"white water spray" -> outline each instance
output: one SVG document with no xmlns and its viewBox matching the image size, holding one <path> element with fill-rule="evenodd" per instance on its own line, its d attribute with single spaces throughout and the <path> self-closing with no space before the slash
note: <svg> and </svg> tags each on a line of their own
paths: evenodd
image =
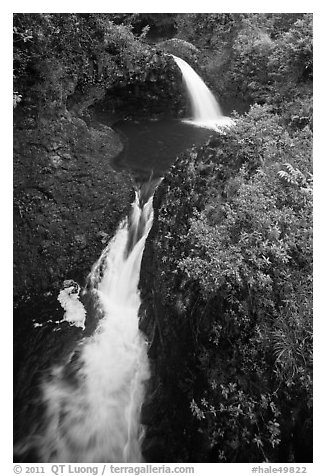
<svg viewBox="0 0 326 476">
<path fill-rule="evenodd" d="M 232 125 L 234 121 L 228 117 L 223 116 L 221 109 L 215 97 L 200 77 L 187 62 L 173 55 L 172 55 L 176 63 L 181 70 L 187 91 L 190 99 L 192 112 L 192 119 L 183 121 L 202 127 L 218 130 Z"/>
<path fill-rule="evenodd" d="M 71 355 L 69 360 L 64 366 L 54 369 L 50 378 L 43 386 L 43 391 L 46 413 L 44 430 L 36 445 L 41 462 L 89 463 L 110 462 L 142 462 L 141 444 L 144 431 L 140 422 L 140 414 L 145 392 L 145 382 L 150 376 L 145 337 L 138 329 L 138 314 L 140 303 L 138 286 L 141 262 L 146 239 L 151 227 L 153 218 L 152 195 L 158 181 L 136 192 L 136 198 L 129 218 L 122 221 L 114 237 L 105 249 L 88 277 L 89 292 L 96 298 L 98 311 L 102 316 L 94 334 L 83 341 Z"/>
</svg>

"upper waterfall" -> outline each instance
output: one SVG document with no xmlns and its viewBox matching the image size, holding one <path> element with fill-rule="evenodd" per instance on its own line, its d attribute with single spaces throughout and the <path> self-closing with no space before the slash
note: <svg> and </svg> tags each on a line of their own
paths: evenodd
<svg viewBox="0 0 326 476">
<path fill-rule="evenodd" d="M 185 84 L 191 104 L 192 117 L 190 121 L 187 121 L 199 126 L 213 129 L 217 129 L 223 126 L 231 125 L 233 122 L 230 118 L 223 116 L 223 114 L 217 100 L 201 78 L 186 61 L 174 55 L 172 55 L 175 61 L 182 73 Z"/>
</svg>

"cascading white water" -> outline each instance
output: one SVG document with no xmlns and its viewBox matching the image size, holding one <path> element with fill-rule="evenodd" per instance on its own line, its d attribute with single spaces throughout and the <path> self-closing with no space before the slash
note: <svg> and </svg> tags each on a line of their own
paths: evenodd
<svg viewBox="0 0 326 476">
<path fill-rule="evenodd" d="M 191 104 L 192 114 L 192 119 L 184 121 L 202 127 L 213 129 L 219 129 L 222 127 L 233 125 L 233 122 L 230 118 L 223 116 L 221 109 L 215 97 L 200 77 L 187 62 L 176 56 L 172 55 L 175 61 L 182 73 Z"/>
<path fill-rule="evenodd" d="M 153 192 L 158 180 L 149 187 L 137 190 L 130 217 L 121 223 L 114 237 L 105 249 L 88 277 L 88 288 L 97 301 L 97 310 L 102 315 L 95 333 L 81 343 L 64 366 L 54 369 L 50 378 L 43 385 L 44 402 L 46 406 L 46 415 L 44 429 L 36 444 L 41 462 L 142 462 L 141 445 L 143 430 L 140 421 L 140 413 L 145 391 L 145 382 L 150 376 L 145 337 L 138 329 L 138 314 L 140 303 L 138 286 L 141 262 L 146 239 L 151 227 L 153 218 Z"/>
</svg>

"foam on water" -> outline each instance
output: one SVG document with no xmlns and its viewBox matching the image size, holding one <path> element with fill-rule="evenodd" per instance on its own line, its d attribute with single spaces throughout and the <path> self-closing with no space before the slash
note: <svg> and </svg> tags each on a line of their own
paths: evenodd
<svg viewBox="0 0 326 476">
<path fill-rule="evenodd" d="M 68 281 L 68 285 L 63 288 L 60 292 L 57 298 L 61 305 L 65 311 L 63 321 L 67 321 L 71 325 L 84 329 L 85 327 L 86 311 L 83 305 L 79 300 L 79 295 L 80 289 L 76 282 L 71 285 Z"/>
</svg>

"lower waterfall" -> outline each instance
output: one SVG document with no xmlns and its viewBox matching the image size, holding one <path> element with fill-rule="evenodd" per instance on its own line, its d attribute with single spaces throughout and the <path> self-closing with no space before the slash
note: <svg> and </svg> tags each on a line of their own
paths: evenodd
<svg viewBox="0 0 326 476">
<path fill-rule="evenodd" d="M 141 444 L 144 431 L 140 421 L 140 414 L 145 392 L 145 384 L 150 375 L 146 340 L 138 327 L 138 314 L 140 303 L 138 286 L 141 262 L 146 239 L 151 228 L 153 219 L 153 193 L 161 178 L 137 189 L 130 216 L 122 221 L 115 235 L 103 251 L 88 277 L 87 289 L 83 293 L 90 293 L 95 301 L 97 311 L 100 317 L 98 325 L 92 336 L 84 339 L 74 351 L 65 365 L 52 370 L 51 376 L 42 386 L 46 411 L 44 431 L 36 445 L 40 460 L 46 462 L 142 462 Z"/>
</svg>

